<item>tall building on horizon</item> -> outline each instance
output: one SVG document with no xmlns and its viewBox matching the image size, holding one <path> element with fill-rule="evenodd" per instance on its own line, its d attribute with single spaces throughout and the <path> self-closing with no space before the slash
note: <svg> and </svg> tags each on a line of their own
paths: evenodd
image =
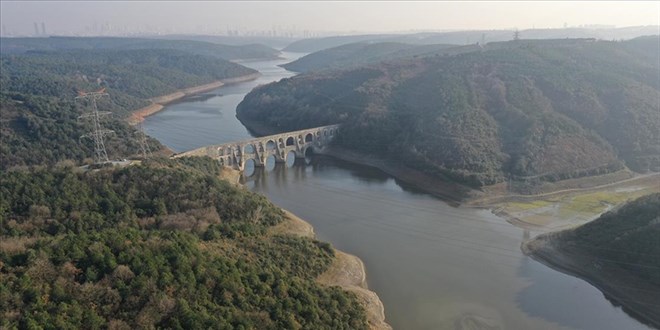
<svg viewBox="0 0 660 330">
<path fill-rule="evenodd" d="M 33 22 L 34 28 L 34 32 L 35 30 L 34 36 L 39 36 L 39 30 L 37 22 Z"/>
<path fill-rule="evenodd" d="M 46 36 L 46 30 L 45 23 L 43 22 L 41 22 L 41 35 Z"/>
</svg>

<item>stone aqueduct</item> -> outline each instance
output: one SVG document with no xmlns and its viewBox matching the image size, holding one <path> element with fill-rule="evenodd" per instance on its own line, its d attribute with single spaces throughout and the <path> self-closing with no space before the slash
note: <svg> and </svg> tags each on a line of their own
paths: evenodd
<svg viewBox="0 0 660 330">
<path fill-rule="evenodd" d="M 309 149 L 317 153 L 322 151 L 337 134 L 339 125 L 325 126 L 302 130 L 289 132 L 247 140 L 207 146 L 177 154 L 173 157 L 200 156 L 208 156 L 219 161 L 221 165 L 227 166 L 239 170 L 243 170 L 247 161 L 253 159 L 255 166 L 264 166 L 268 158 L 272 155 L 276 162 L 285 162 L 288 154 L 293 151 L 296 158 L 304 158 Z"/>
</svg>

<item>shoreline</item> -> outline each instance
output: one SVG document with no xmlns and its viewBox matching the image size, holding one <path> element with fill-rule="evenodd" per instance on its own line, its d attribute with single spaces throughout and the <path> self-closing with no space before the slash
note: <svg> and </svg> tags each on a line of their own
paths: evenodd
<svg viewBox="0 0 660 330">
<path fill-rule="evenodd" d="M 366 267 L 359 257 L 346 253 L 332 246 L 335 255 L 334 260 L 328 269 L 316 279 L 317 283 L 327 286 L 337 286 L 342 288 L 342 290 L 355 294 L 359 302 L 365 310 L 368 325 L 370 329 L 377 330 L 391 330 L 392 328 L 385 320 L 384 305 L 376 293 L 368 289 L 366 278 Z M 271 234 L 282 234 L 298 236 L 316 239 L 316 235 L 312 225 L 295 215 L 289 211 L 282 209 L 285 213 L 285 221 L 269 229 Z"/>
<path fill-rule="evenodd" d="M 251 74 L 219 80 L 206 84 L 194 86 L 178 90 L 172 93 L 154 97 L 147 100 L 153 103 L 149 105 L 132 111 L 127 120 L 130 125 L 135 125 L 144 121 L 146 117 L 148 117 L 164 109 L 166 105 L 170 104 L 183 99 L 187 97 L 207 92 L 216 89 L 225 85 L 239 83 L 254 80 L 261 76 L 261 73 L 257 72 Z"/>
<path fill-rule="evenodd" d="M 335 257 L 330 267 L 322 274 L 317 278 L 316 282 L 322 285 L 331 286 L 339 286 L 345 291 L 355 294 L 359 302 L 365 310 L 368 324 L 370 329 L 377 330 L 391 330 L 392 328 L 385 320 L 384 305 L 376 293 L 368 289 L 366 278 L 366 268 L 362 260 L 358 257 L 344 252 L 332 246 Z M 285 214 L 285 221 L 274 226 L 269 229 L 269 234 L 281 234 L 298 236 L 316 239 L 316 235 L 312 225 L 289 211 L 285 209 L 281 208 Z M 232 169 L 224 169 L 220 177 L 237 186 L 243 186 L 240 182 L 240 171 Z"/>
<path fill-rule="evenodd" d="M 653 292 L 657 292 L 657 287 L 651 286 L 639 281 L 637 277 L 620 269 L 613 269 L 608 272 L 601 271 L 602 266 L 598 265 L 594 257 L 580 253 L 567 253 L 573 257 L 566 256 L 561 250 L 554 245 L 553 238 L 561 232 L 552 232 L 538 236 L 534 239 L 521 244 L 521 249 L 524 254 L 548 267 L 557 271 L 577 278 L 586 281 L 597 289 L 614 305 L 620 307 L 627 314 L 641 323 L 660 329 L 660 315 L 648 306 L 656 306 L 660 299 L 654 298 Z M 630 286 L 631 282 L 636 287 L 643 287 L 637 290 L 632 290 L 635 294 L 630 294 Z M 640 299 L 647 303 L 641 303 Z"/>
<path fill-rule="evenodd" d="M 434 177 L 420 171 L 377 157 L 362 154 L 336 146 L 332 146 L 320 153 L 321 154 L 352 163 L 375 168 L 391 176 L 395 179 L 434 196 L 453 206 L 457 207 L 461 205 L 472 198 L 478 191 L 464 185 Z"/>
</svg>

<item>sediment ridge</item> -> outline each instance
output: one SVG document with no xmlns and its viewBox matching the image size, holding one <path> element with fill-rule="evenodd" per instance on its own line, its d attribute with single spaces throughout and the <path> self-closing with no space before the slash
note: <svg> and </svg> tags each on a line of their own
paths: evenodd
<svg viewBox="0 0 660 330">
<path fill-rule="evenodd" d="M 192 95 L 195 95 L 213 90 L 225 85 L 243 82 L 257 79 L 261 74 L 257 72 L 252 74 L 236 77 L 224 79 L 205 84 L 182 89 L 172 93 L 151 98 L 147 101 L 153 102 L 150 105 L 136 110 L 132 112 L 128 119 L 129 124 L 134 125 L 143 121 L 147 117 L 162 110 L 166 105 Z"/>
</svg>

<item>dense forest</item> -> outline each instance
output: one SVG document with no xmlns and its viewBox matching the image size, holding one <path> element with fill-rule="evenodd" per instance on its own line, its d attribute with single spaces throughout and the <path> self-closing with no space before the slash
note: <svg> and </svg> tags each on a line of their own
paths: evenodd
<svg viewBox="0 0 660 330">
<path fill-rule="evenodd" d="M 624 308 L 630 308 L 645 321 L 660 326 L 660 311 L 657 307 L 660 301 L 660 258 L 660 193 L 656 193 L 639 198 L 601 216 L 597 219 L 574 229 L 543 235 L 528 243 L 527 248 L 532 255 L 562 269 L 566 269 L 596 283 L 603 288 L 606 295 L 612 294 Z"/>
<path fill-rule="evenodd" d="M 285 131 L 338 123 L 344 124 L 336 142 L 343 147 L 380 156 L 441 177 L 446 177 L 474 186 L 489 185 L 509 179 L 528 181 L 553 181 L 614 171 L 626 166 L 640 172 L 660 170 L 660 115 L 657 95 L 660 89 L 660 73 L 658 35 L 621 42 L 597 41 L 589 39 L 549 40 L 522 40 L 489 44 L 471 51 L 385 62 L 344 70 L 329 70 L 301 75 L 257 88 L 247 95 L 237 110 L 239 118 L 246 124 L 254 123 Z"/>
<path fill-rule="evenodd" d="M 110 94 L 124 93 L 131 97 L 143 99 L 171 93 L 179 89 L 207 83 L 218 80 L 256 73 L 256 71 L 225 60 L 173 50 L 70 50 L 53 52 L 33 52 L 21 55 L 3 55 L 1 59 L 2 72 L 0 76 L 3 91 L 37 95 L 70 97 L 75 96 L 77 89 L 107 87 Z"/>
<path fill-rule="evenodd" d="M 280 52 L 272 48 L 260 44 L 238 45 L 229 45 L 193 40 L 177 40 L 155 39 L 110 37 L 49 37 L 45 38 L 1 38 L 0 52 L 8 54 L 14 54 L 32 51 L 53 51 L 77 49 L 94 50 L 106 49 L 121 50 L 154 49 L 161 49 L 185 51 L 197 55 L 209 56 L 228 60 L 249 59 L 266 59 L 277 58 Z"/>
<path fill-rule="evenodd" d="M 315 278 L 330 265 L 334 252 L 328 244 L 305 238 L 269 233 L 268 228 L 283 220 L 283 212 L 261 196 L 234 186 L 218 178 L 220 166 L 210 158 L 186 158 L 178 160 L 154 159 L 119 169 L 84 171 L 67 166 L 27 170 L 4 171 L 0 173 L 0 328 L 39 328 L 52 329 L 75 328 L 98 329 L 167 328 L 188 329 L 211 328 L 235 329 L 366 329 L 365 313 L 353 295 L 335 287 L 324 287 L 315 283 Z"/>
<path fill-rule="evenodd" d="M 79 162 L 91 155 L 92 140 L 79 138 L 92 129 L 90 120 L 83 120 L 78 117 L 89 111 L 83 104 L 74 100 L 79 90 L 89 91 L 105 88 L 109 96 L 99 101 L 99 110 L 112 112 L 110 116 L 103 116 L 103 126 L 107 129 L 113 129 L 115 133 L 106 137 L 106 145 L 111 158 L 123 158 L 139 153 L 135 130 L 126 124 L 124 118 L 132 111 L 150 104 L 146 99 L 174 92 L 179 89 L 203 84 L 223 79 L 252 74 L 257 71 L 221 59 L 172 50 L 65 50 L 61 51 L 33 52 L 17 55 L 2 54 L 0 58 L 0 130 L 2 134 L 0 146 L 0 169 L 20 165 L 49 165 L 68 159 Z M 163 148 L 156 140 L 150 140 L 153 149 Z"/>
</svg>

